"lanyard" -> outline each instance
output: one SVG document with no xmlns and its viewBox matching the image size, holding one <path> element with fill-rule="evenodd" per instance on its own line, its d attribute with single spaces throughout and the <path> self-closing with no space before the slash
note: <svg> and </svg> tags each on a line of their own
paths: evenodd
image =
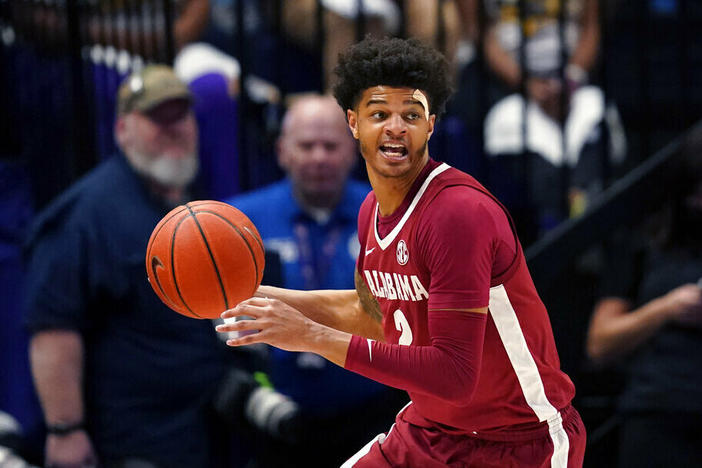
<svg viewBox="0 0 702 468">
<path fill-rule="evenodd" d="M 311 229 L 315 227 L 312 221 L 301 215 L 296 221 L 293 229 L 299 251 L 300 271 L 303 277 L 305 289 L 322 289 L 337 249 L 342 237 L 342 227 L 339 221 L 331 221 L 327 226 L 315 225 L 323 233 L 324 241 L 321 246 L 312 240 Z"/>
</svg>

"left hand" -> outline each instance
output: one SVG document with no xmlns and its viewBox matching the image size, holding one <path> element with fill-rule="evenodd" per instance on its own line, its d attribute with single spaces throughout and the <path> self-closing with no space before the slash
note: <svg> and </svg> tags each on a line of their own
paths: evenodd
<svg viewBox="0 0 702 468">
<path fill-rule="evenodd" d="M 674 314 L 672 319 L 681 326 L 698 328 L 702 327 L 702 290 L 698 284 L 689 283 L 678 287 L 668 293 L 666 297 L 670 299 L 672 309 Z"/>
<path fill-rule="evenodd" d="M 258 343 L 266 343 L 287 351 L 309 351 L 309 346 L 318 330 L 323 326 L 309 319 L 296 309 L 279 300 L 261 297 L 253 297 L 240 303 L 235 307 L 224 312 L 220 317 L 229 318 L 243 316 L 251 319 L 217 325 L 216 331 L 221 333 L 234 332 L 255 332 L 236 338 L 228 339 L 226 344 L 230 346 L 240 346 Z"/>
</svg>

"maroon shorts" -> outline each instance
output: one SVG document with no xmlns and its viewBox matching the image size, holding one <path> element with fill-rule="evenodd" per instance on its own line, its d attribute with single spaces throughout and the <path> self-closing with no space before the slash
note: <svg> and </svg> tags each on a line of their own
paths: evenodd
<svg viewBox="0 0 702 468">
<path fill-rule="evenodd" d="M 533 437 L 518 437 L 511 440 L 487 440 L 456 434 L 450 434 L 434 428 L 426 428 L 413 425 L 403 420 L 401 412 L 388 433 L 379 435 L 344 464 L 342 468 L 418 467 L 427 468 L 463 467 L 490 468 L 505 468 L 509 467 L 522 468 L 582 468 L 586 439 L 586 430 L 578 413 L 573 407 L 566 407 L 549 425 L 550 429 L 541 431 Z"/>
</svg>

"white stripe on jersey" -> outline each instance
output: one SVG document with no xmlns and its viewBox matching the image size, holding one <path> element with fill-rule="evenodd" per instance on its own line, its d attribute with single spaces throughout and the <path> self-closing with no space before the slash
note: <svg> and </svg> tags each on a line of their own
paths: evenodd
<svg viewBox="0 0 702 468">
<path fill-rule="evenodd" d="M 429 184 L 435 177 L 451 167 L 445 163 L 443 163 L 438 166 L 428 175 L 406 211 L 401 219 L 393 229 L 384 239 L 380 239 L 377 229 L 378 213 L 378 205 L 376 202 L 376 207 L 373 219 L 374 219 L 373 225 L 376 240 L 381 249 L 384 250 L 391 244 L 400 231 L 415 208 Z"/>
<path fill-rule="evenodd" d="M 355 454 L 345 462 L 341 466 L 340 468 L 351 468 L 362 458 L 369 453 L 373 445 L 377 442 L 380 444 L 382 444 L 386 437 L 386 435 L 381 433 L 374 438 L 370 441 Z"/>
<path fill-rule="evenodd" d="M 551 461 L 551 468 L 567 468 L 569 441 L 562 424 L 561 415 L 546 397 L 545 390 L 536 364 L 529 350 L 515 312 L 503 284 L 490 288 L 489 310 L 497 329 L 499 335 L 520 384 L 522 391 L 527 403 L 532 409 L 540 421 L 547 421 L 554 446 L 554 451 Z"/>
<path fill-rule="evenodd" d="M 374 443 L 378 442 L 379 445 L 382 445 L 385 441 L 391 434 L 394 427 L 396 426 L 394 422 L 391 427 L 387 433 L 379 434 L 369 442 L 355 454 L 344 463 L 340 468 L 351 468 L 362 458 L 369 453 Z M 401 414 L 412 402 L 410 400 L 397 414 L 397 415 Z"/>
</svg>

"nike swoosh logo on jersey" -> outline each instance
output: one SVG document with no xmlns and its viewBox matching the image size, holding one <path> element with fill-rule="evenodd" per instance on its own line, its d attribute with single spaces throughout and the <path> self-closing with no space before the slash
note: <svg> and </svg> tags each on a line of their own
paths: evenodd
<svg viewBox="0 0 702 468">
<path fill-rule="evenodd" d="M 366 256 L 373 252 L 374 251 L 376 247 L 373 247 L 373 248 L 365 250 L 365 254 Z"/>
</svg>

